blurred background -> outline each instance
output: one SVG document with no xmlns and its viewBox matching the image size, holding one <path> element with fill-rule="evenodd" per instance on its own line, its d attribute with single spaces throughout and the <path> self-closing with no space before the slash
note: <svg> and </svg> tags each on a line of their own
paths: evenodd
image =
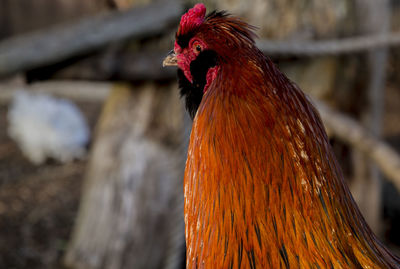
<svg viewBox="0 0 400 269">
<path fill-rule="evenodd" d="M 184 237 L 182 184 L 186 150 L 191 123 L 179 98 L 174 69 L 162 69 L 162 59 L 173 46 L 174 35 L 181 16 L 195 1 L 161 0 L 0 0 L 0 268 L 184 268 Z M 400 254 L 400 157 L 400 7 L 400 0 L 264 0 L 244 1 L 236 0 L 204 1 L 208 10 L 227 10 L 258 27 L 259 47 L 294 81 L 312 97 L 322 116 L 332 144 L 353 194 L 366 219 L 378 236 L 396 253 Z"/>
</svg>

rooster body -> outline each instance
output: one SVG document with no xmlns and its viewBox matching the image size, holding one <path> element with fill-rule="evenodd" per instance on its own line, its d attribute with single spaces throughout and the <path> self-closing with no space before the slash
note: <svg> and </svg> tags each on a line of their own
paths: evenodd
<svg viewBox="0 0 400 269">
<path fill-rule="evenodd" d="M 329 143 L 318 113 L 301 90 L 282 74 L 255 46 L 251 26 L 222 12 L 214 12 L 205 18 L 205 6 L 198 4 L 183 16 L 177 33 L 174 54 L 167 63 L 177 63 L 181 92 L 186 100 L 187 109 L 194 118 L 184 179 L 187 268 L 400 268 L 400 260 L 389 252 L 376 238 L 362 217 L 346 185 Z"/>
</svg>

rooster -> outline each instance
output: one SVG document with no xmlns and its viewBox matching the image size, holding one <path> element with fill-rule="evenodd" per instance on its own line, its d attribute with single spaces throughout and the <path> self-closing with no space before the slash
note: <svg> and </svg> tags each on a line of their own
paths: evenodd
<svg viewBox="0 0 400 269">
<path fill-rule="evenodd" d="M 193 123 L 184 178 L 185 212 L 185 227 L 188 268 L 400 268 L 400 259 L 391 253 L 376 237 L 366 223 L 350 193 L 329 143 L 326 133 L 317 111 L 302 91 L 273 65 L 255 45 L 253 27 L 225 12 L 213 12 L 205 17 L 206 9 L 203 4 L 197 4 L 182 16 L 176 36 L 174 49 L 163 62 L 164 66 L 178 66 L 179 85 Z"/>
</svg>

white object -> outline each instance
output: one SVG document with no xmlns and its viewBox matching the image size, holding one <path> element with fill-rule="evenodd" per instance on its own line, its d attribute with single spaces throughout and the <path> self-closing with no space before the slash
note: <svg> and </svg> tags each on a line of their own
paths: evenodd
<svg viewBox="0 0 400 269">
<path fill-rule="evenodd" d="M 33 94 L 23 90 L 18 90 L 14 95 L 8 114 L 9 127 L 8 130 L 9 135 L 15 140 L 26 157 L 35 164 L 42 164 L 49 156 L 62 162 L 69 162 L 76 158 L 82 158 L 86 152 L 85 146 L 89 139 L 89 129 L 84 118 L 76 105 L 69 101 L 53 97 L 43 94 Z"/>
</svg>

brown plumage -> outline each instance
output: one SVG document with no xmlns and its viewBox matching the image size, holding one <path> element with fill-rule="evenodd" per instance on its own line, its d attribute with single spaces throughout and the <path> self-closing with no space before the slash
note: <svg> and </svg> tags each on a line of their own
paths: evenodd
<svg viewBox="0 0 400 269">
<path fill-rule="evenodd" d="M 362 217 L 345 183 L 317 111 L 300 89 L 281 73 L 255 46 L 251 27 L 238 19 L 222 13 L 214 13 L 204 18 L 205 6 L 198 4 L 182 17 L 181 24 L 176 37 L 175 53 L 167 58 L 164 65 L 173 65 L 177 62 L 182 96 L 186 97 L 186 105 L 194 118 L 184 179 L 187 268 L 400 268 L 400 260 L 392 254 L 379 242 Z"/>
</svg>

